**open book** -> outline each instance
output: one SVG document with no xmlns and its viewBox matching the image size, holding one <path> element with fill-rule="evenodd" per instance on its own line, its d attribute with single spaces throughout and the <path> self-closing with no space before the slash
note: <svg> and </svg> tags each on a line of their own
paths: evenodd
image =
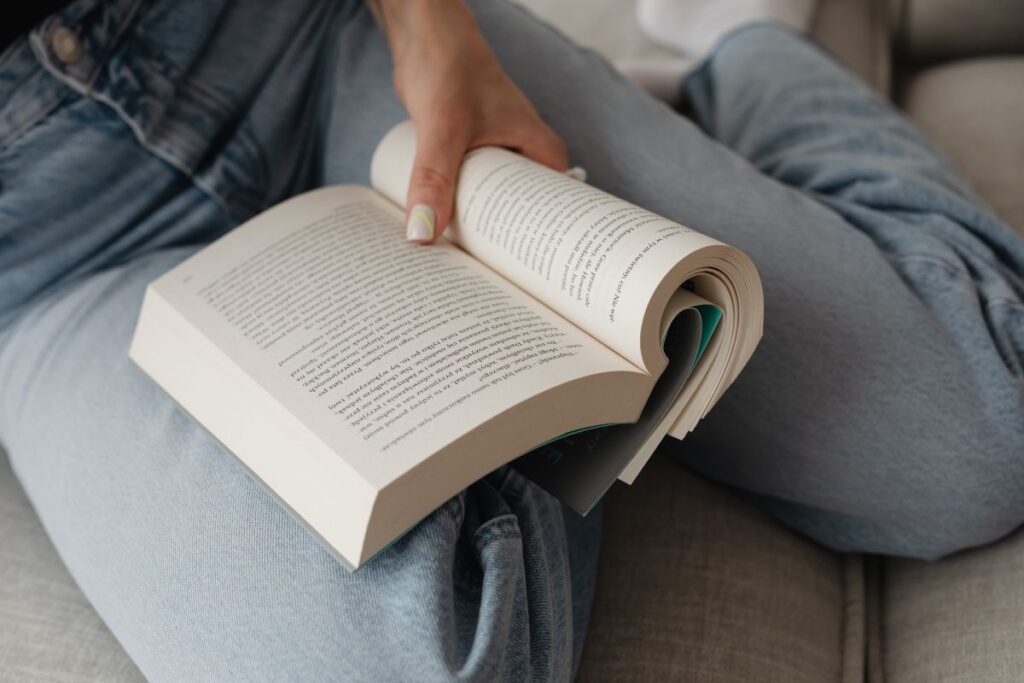
<svg viewBox="0 0 1024 683">
<path fill-rule="evenodd" d="M 742 252 L 501 148 L 484 148 L 468 153 L 459 175 L 456 218 L 440 244 L 427 247 L 406 242 L 402 209 L 415 151 L 415 130 L 407 122 L 390 131 L 377 148 L 371 170 L 373 188 L 340 185 L 310 191 L 268 209 L 149 284 L 130 351 L 131 358 L 233 454 L 349 568 L 358 567 L 457 492 L 507 462 L 584 514 L 617 478 L 631 483 L 666 433 L 681 439 L 706 414 L 748 361 L 762 333 L 763 301 L 757 270 Z"/>
</svg>

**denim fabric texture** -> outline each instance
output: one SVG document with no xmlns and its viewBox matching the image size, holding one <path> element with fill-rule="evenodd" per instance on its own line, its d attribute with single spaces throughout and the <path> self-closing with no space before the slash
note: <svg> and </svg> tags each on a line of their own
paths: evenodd
<svg viewBox="0 0 1024 683">
<path fill-rule="evenodd" d="M 380 136 L 406 115 L 394 95 L 386 43 L 361 4 L 310 0 L 287 2 L 77 0 L 0 55 L 0 441 L 69 571 L 143 672 L 157 680 L 566 680 L 581 654 L 595 577 L 600 517 L 579 518 L 515 472 L 502 469 L 457 495 L 361 570 L 349 574 L 217 444 L 129 361 L 126 353 L 146 283 L 265 207 L 319 183 L 367 182 L 370 156 Z M 760 268 L 767 302 L 765 337 L 751 364 L 707 421 L 688 441 L 662 447 L 695 469 L 739 489 L 785 522 L 833 548 L 933 557 L 996 538 L 1024 522 L 1024 242 L 989 213 L 909 123 L 812 45 L 780 28 L 761 24 L 731 35 L 685 86 L 696 124 L 648 97 L 594 53 L 578 48 L 513 4 L 476 2 L 478 22 L 501 62 L 588 172 L 591 183 L 746 250 Z M 77 36 L 79 51 L 55 48 L 57 31 Z"/>
</svg>

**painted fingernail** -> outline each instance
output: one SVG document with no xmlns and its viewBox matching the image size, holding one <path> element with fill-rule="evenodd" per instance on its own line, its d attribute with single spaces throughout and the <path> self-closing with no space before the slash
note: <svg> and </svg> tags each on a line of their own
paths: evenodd
<svg viewBox="0 0 1024 683">
<path fill-rule="evenodd" d="M 423 204 L 417 204 L 412 209 L 410 213 L 407 225 L 407 239 L 411 241 L 420 242 L 429 242 L 432 238 L 434 234 L 435 219 L 435 212 L 430 206 Z"/>
</svg>

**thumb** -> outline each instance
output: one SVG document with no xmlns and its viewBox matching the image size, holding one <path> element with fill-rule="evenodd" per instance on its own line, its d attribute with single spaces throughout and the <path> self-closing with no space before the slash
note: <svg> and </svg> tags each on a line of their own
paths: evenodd
<svg viewBox="0 0 1024 683">
<path fill-rule="evenodd" d="M 406 199 L 407 213 L 407 239 L 424 244 L 436 241 L 450 222 L 454 207 L 455 183 L 466 145 L 455 142 L 446 136 L 436 135 L 429 127 L 421 130 L 417 137 L 417 149 Z"/>
</svg>

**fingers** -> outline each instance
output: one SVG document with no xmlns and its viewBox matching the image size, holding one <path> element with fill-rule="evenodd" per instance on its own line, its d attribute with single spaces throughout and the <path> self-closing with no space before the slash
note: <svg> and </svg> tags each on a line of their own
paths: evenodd
<svg viewBox="0 0 1024 683">
<path fill-rule="evenodd" d="M 437 126 L 425 125 L 417 131 L 417 149 L 407 195 L 407 240 L 425 244 L 433 243 L 440 237 L 451 221 L 454 212 L 456 183 L 463 156 L 472 145 L 470 140 L 464 140 Z M 538 118 L 537 121 L 520 127 L 508 127 L 486 144 L 496 144 L 514 149 L 531 159 L 557 171 L 565 171 L 570 168 L 566 146 L 559 136 Z"/>
<path fill-rule="evenodd" d="M 436 241 L 450 222 L 454 206 L 455 185 L 460 164 L 467 147 L 467 142 L 451 138 L 428 126 L 418 132 L 417 148 L 407 196 L 407 240 L 425 244 Z"/>
<path fill-rule="evenodd" d="M 515 146 L 524 156 L 555 170 L 561 172 L 569 169 L 569 159 L 567 149 L 564 143 L 558 135 L 544 123 L 538 121 L 538 123 L 525 132 L 519 144 Z"/>
</svg>

